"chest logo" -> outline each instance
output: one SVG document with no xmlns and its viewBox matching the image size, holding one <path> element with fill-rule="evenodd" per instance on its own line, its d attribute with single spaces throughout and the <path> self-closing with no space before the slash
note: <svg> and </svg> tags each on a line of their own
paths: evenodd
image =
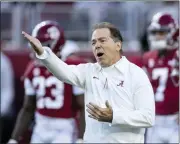
<svg viewBox="0 0 180 144">
<path fill-rule="evenodd" d="M 98 79 L 99 81 L 99 78 L 95 76 L 93 76 L 93 79 Z"/>
</svg>

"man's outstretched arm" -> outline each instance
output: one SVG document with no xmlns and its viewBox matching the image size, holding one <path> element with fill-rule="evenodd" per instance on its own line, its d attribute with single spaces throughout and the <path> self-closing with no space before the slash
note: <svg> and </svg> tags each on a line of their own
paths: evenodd
<svg viewBox="0 0 180 144">
<path fill-rule="evenodd" d="M 48 70 L 52 73 L 60 80 L 64 82 L 84 88 L 85 82 L 85 70 L 87 66 L 86 64 L 81 64 L 76 66 L 74 65 L 68 65 L 61 60 L 52 52 L 50 48 L 46 47 L 43 47 L 39 40 L 35 38 L 24 32 L 22 32 L 22 33 L 27 40 L 28 40 L 36 54 L 36 57 L 39 58 L 44 65 L 44 66 L 48 68 Z"/>
</svg>

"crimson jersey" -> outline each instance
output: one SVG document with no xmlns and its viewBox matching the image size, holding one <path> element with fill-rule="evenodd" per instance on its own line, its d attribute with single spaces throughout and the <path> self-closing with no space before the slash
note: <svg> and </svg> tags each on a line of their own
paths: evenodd
<svg viewBox="0 0 180 144">
<path fill-rule="evenodd" d="M 25 91 L 26 95 L 31 96 L 36 96 L 36 110 L 39 114 L 50 117 L 61 118 L 70 118 L 75 117 L 76 113 L 76 109 L 73 106 L 73 86 L 62 82 L 59 80 L 54 76 L 42 65 L 37 64 L 37 62 L 33 61 L 28 65 L 24 75 L 24 81 Z M 76 65 L 82 63 L 83 61 L 78 58 L 73 59 L 71 58 L 72 59 L 67 59 L 66 63 L 72 65 Z"/>
<path fill-rule="evenodd" d="M 159 52 L 156 50 L 145 53 L 143 57 L 143 63 L 146 69 L 147 73 L 149 77 L 154 90 L 155 95 L 156 107 L 156 114 L 159 115 L 167 115 L 176 113 L 179 109 L 179 94 L 178 87 L 175 87 L 173 84 L 171 77 L 171 72 L 172 70 L 174 53 L 175 53 L 177 49 L 170 49 L 172 50 L 167 50 L 165 55 L 160 57 L 159 56 Z"/>
</svg>

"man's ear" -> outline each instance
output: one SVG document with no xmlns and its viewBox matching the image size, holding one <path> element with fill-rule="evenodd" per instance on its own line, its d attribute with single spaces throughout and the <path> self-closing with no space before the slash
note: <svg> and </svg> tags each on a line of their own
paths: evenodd
<svg viewBox="0 0 180 144">
<path fill-rule="evenodd" d="M 116 42 L 116 50 L 119 51 L 120 51 L 121 47 L 121 42 Z"/>
</svg>

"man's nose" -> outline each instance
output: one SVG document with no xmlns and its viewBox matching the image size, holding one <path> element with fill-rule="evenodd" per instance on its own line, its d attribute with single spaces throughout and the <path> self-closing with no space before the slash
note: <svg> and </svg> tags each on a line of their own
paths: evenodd
<svg viewBox="0 0 180 144">
<path fill-rule="evenodd" d="M 100 42 L 96 42 L 95 49 L 97 49 L 101 48 L 101 46 Z"/>
</svg>

